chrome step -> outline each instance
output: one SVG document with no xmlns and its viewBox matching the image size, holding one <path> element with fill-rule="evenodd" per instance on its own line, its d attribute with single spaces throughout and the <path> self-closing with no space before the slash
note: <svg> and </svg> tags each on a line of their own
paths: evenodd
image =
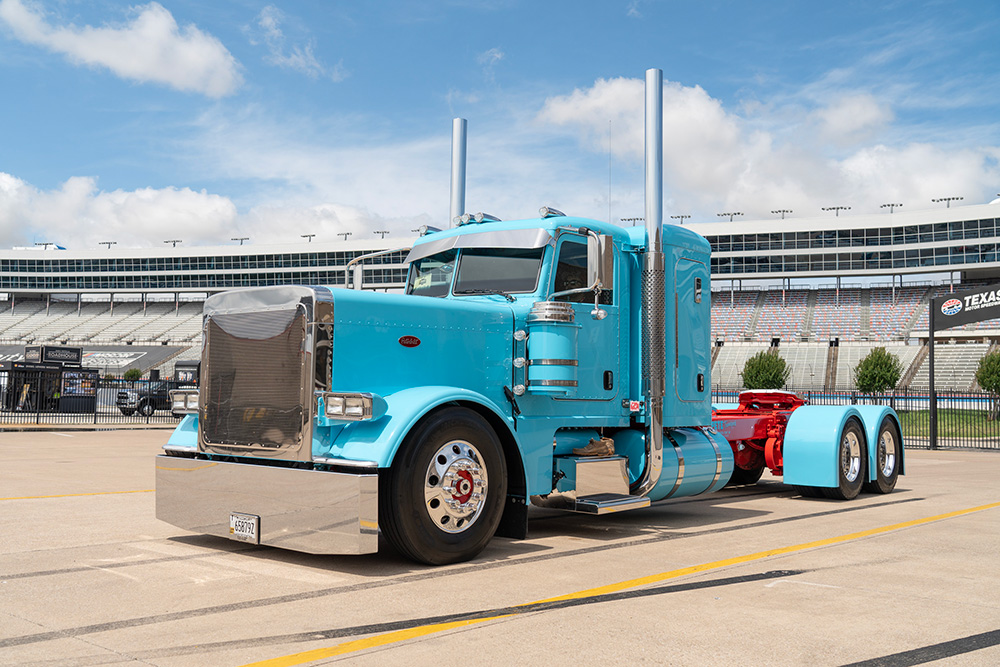
<svg viewBox="0 0 1000 667">
<path fill-rule="evenodd" d="M 577 512 L 600 515 L 648 507 L 651 501 L 648 497 L 606 493 L 604 494 L 595 494 L 577 498 L 571 510 Z"/>
</svg>

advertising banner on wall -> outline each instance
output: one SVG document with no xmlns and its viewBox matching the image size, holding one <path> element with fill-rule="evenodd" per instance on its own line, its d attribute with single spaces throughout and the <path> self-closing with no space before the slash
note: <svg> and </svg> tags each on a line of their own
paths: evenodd
<svg viewBox="0 0 1000 667">
<path fill-rule="evenodd" d="M 966 324 L 1000 317 L 1000 283 L 975 289 L 954 293 L 932 299 L 933 316 L 931 320 L 935 332 Z"/>
</svg>

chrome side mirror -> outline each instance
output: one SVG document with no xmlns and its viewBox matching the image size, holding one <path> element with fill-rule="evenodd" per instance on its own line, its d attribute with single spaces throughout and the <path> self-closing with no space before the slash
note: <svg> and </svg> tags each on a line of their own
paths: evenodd
<svg viewBox="0 0 1000 667">
<path fill-rule="evenodd" d="M 597 235 L 591 231 L 587 237 L 587 285 L 598 285 L 605 290 L 613 290 L 614 260 L 613 241 L 611 235 Z"/>
</svg>

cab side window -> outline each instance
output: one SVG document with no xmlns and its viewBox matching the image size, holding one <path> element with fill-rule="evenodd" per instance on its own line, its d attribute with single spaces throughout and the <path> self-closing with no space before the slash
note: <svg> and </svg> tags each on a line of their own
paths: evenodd
<svg viewBox="0 0 1000 667">
<path fill-rule="evenodd" d="M 587 278 L 587 247 L 586 242 L 566 239 L 560 244 L 552 293 L 588 287 Z M 593 303 L 593 292 L 583 292 L 557 298 L 558 300 L 582 303 Z M 613 301 L 613 293 L 608 290 L 603 290 L 599 302 L 604 305 L 610 305 Z"/>
</svg>

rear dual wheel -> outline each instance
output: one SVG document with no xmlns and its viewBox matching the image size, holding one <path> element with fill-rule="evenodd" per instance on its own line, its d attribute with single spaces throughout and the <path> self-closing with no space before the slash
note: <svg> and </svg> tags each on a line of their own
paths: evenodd
<svg viewBox="0 0 1000 667">
<path fill-rule="evenodd" d="M 875 468 L 876 478 L 871 481 L 866 481 L 863 486 L 864 492 L 886 494 L 892 492 L 898 479 L 902 457 L 902 442 L 898 428 L 894 420 L 887 416 L 883 420 L 880 426 L 877 441 L 875 445 Z"/>
<path fill-rule="evenodd" d="M 405 440 L 390 469 L 380 476 L 379 518 L 382 532 L 396 548 L 411 559 L 431 565 L 438 565 L 469 560 L 479 554 L 490 541 L 499 523 L 506 496 L 506 466 L 501 445 L 493 429 L 480 415 L 466 408 L 449 407 L 431 415 L 418 425 Z"/>
<path fill-rule="evenodd" d="M 849 500 L 858 496 L 864 483 L 867 461 L 863 429 L 859 421 L 852 417 L 846 423 L 841 433 L 837 456 L 838 486 L 824 489 L 824 493 L 828 498 L 842 500 Z"/>
</svg>

